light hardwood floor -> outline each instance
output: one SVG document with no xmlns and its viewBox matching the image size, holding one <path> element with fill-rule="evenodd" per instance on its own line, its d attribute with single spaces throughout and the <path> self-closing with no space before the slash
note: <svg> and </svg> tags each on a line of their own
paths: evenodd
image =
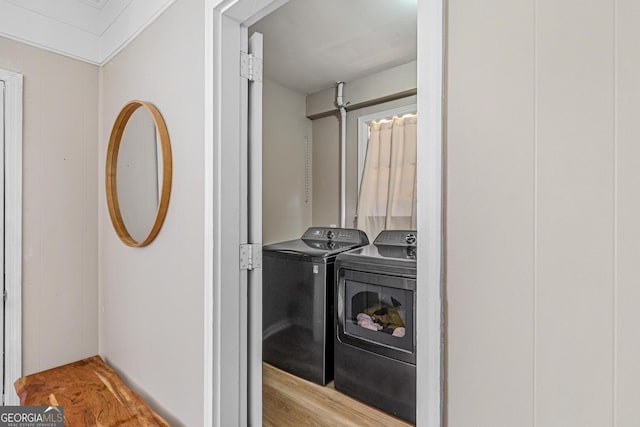
<svg viewBox="0 0 640 427">
<path fill-rule="evenodd" d="M 323 387 L 299 378 L 263 362 L 263 426 L 270 427 L 334 426 L 369 426 L 404 427 L 413 425 L 406 422 L 349 397 L 335 390 L 332 382 Z"/>
</svg>

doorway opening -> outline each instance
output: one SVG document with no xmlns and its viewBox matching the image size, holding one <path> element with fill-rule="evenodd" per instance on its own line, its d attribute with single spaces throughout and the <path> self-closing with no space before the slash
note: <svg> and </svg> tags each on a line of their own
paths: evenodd
<svg viewBox="0 0 640 427">
<path fill-rule="evenodd" d="M 210 259 L 205 268 L 205 350 L 205 421 L 207 425 L 260 425 L 263 417 L 246 397 L 256 392 L 251 388 L 263 382 L 247 377 L 247 371 L 257 367 L 247 367 L 247 339 L 254 340 L 245 329 L 252 313 L 247 310 L 246 272 L 240 272 L 240 260 L 225 248 L 236 247 L 245 243 L 246 231 L 240 231 L 249 214 L 244 209 L 247 195 L 240 190 L 252 174 L 251 169 L 238 172 L 237 165 L 246 165 L 246 145 L 242 144 L 247 132 L 241 124 L 248 108 L 245 103 L 246 91 L 240 83 L 240 52 L 247 41 L 244 31 L 287 1 L 279 0 L 241 0 L 217 1 L 207 2 L 212 13 L 207 19 L 208 39 L 205 46 L 207 52 L 206 69 L 211 78 L 207 80 L 205 106 L 206 125 L 205 130 L 206 145 L 205 224 L 205 259 Z M 417 0 L 418 15 L 417 74 L 418 92 L 415 99 L 419 116 L 418 137 L 420 141 L 417 157 L 418 171 L 418 233 L 424 236 L 418 253 L 417 304 L 423 308 L 416 316 L 417 340 L 422 349 L 417 361 L 417 424 L 423 426 L 440 426 L 442 422 L 442 364 L 443 212 L 442 194 L 443 184 L 443 119 L 444 9 L 442 0 Z M 216 322 L 239 314 L 241 319 L 236 326 Z M 312 173 L 307 163 L 306 174 Z M 261 345 L 259 339 L 251 345 Z M 303 145 L 314 145 L 307 141 Z"/>
<path fill-rule="evenodd" d="M 305 264 L 287 264 L 286 272 L 275 269 L 273 258 L 268 256 L 278 243 L 300 239 L 310 227 L 356 229 L 367 232 L 369 242 L 373 242 L 382 229 L 415 230 L 415 208 L 415 130 L 406 143 L 412 149 L 404 149 L 402 115 L 416 111 L 417 93 L 417 6 L 415 2 L 396 2 L 392 8 L 385 0 L 289 0 L 287 3 L 249 27 L 249 36 L 260 32 L 264 40 L 262 114 L 262 242 L 265 246 L 263 269 L 263 360 L 270 365 L 270 375 L 263 377 L 263 425 L 277 425 L 297 412 L 316 423 L 335 424 L 360 405 L 344 389 L 345 380 L 334 378 L 342 359 L 334 358 L 335 311 L 309 308 L 334 305 L 334 276 L 318 281 L 322 274 L 306 276 Z M 315 412 L 300 405 L 275 376 L 272 365 L 286 372 L 327 387 L 322 393 L 333 393 L 333 407 L 325 406 L 326 398 L 313 400 L 314 392 L 302 398 L 312 399 Z M 380 121 L 391 117 L 372 145 L 366 184 L 362 187 L 359 160 L 364 160 L 367 146 L 359 144 L 360 122 Z M 356 410 L 350 417 L 356 423 L 366 423 L 369 416 L 380 417 L 386 415 L 377 407 L 370 406 L 361 420 Z M 390 405 L 392 414 L 408 414 L 416 399 L 409 396 L 401 405 Z M 376 158 L 383 162 L 397 156 L 407 162 L 406 169 L 373 164 Z M 299 287 L 304 276 L 309 292 L 287 288 L 287 282 Z M 340 111 L 337 99 L 341 94 L 346 111 Z M 415 384 L 413 375 L 408 374 L 405 384 Z M 388 419 L 387 424 L 406 425 L 398 420 Z M 396 201 L 405 192 L 410 200 Z M 399 215 L 408 215 L 409 221 L 399 221 Z M 391 134 L 396 136 L 392 150 Z M 416 318 L 412 311 L 409 324 Z M 415 419 L 413 414 L 404 417 Z"/>
</svg>

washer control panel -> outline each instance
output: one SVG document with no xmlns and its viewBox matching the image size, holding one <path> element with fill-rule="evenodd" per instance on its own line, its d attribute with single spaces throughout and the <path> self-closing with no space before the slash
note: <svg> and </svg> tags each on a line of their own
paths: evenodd
<svg viewBox="0 0 640 427">
<path fill-rule="evenodd" d="M 368 240 L 365 233 L 359 230 L 353 229 L 349 229 L 325 227 L 311 227 L 306 231 L 302 237 L 302 239 L 315 240 L 325 240 L 343 243 L 368 244 Z"/>
<path fill-rule="evenodd" d="M 374 245 L 380 246 L 384 245 L 391 246 L 417 247 L 417 232 L 414 230 L 384 230 L 375 238 Z"/>
</svg>

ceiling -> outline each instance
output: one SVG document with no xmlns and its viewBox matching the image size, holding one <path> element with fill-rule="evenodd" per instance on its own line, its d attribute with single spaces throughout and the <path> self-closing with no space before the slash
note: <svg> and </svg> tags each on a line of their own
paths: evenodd
<svg viewBox="0 0 640 427">
<path fill-rule="evenodd" d="M 264 33 L 265 52 L 264 69 L 267 76 L 285 86 L 303 93 L 312 93 L 334 85 L 337 80 L 348 82 L 359 77 L 416 60 L 417 0 L 292 0 L 252 26 L 250 30 Z M 103 65 L 176 0 L 0 0 L 0 35 L 95 64 Z"/>
<path fill-rule="evenodd" d="M 145 28 L 176 0 L 0 0 L 0 35 L 95 64 L 104 64 Z"/>
<path fill-rule="evenodd" d="M 305 93 L 312 93 L 335 85 L 336 81 L 348 81 L 415 60 L 417 40 L 417 0 L 292 0 L 252 26 L 249 33 L 256 31 L 264 34 L 264 74 L 284 86 Z"/>
</svg>

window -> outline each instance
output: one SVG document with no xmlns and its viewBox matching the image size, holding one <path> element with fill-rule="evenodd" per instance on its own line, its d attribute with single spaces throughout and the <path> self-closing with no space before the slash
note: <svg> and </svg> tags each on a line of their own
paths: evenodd
<svg viewBox="0 0 640 427">
<path fill-rule="evenodd" d="M 388 229 L 416 229 L 416 151 L 417 143 L 416 132 L 417 118 L 415 105 L 405 107 L 358 118 L 359 148 L 359 186 L 356 219 L 357 228 L 365 231 L 370 238 L 374 240 L 380 231 Z"/>
</svg>

